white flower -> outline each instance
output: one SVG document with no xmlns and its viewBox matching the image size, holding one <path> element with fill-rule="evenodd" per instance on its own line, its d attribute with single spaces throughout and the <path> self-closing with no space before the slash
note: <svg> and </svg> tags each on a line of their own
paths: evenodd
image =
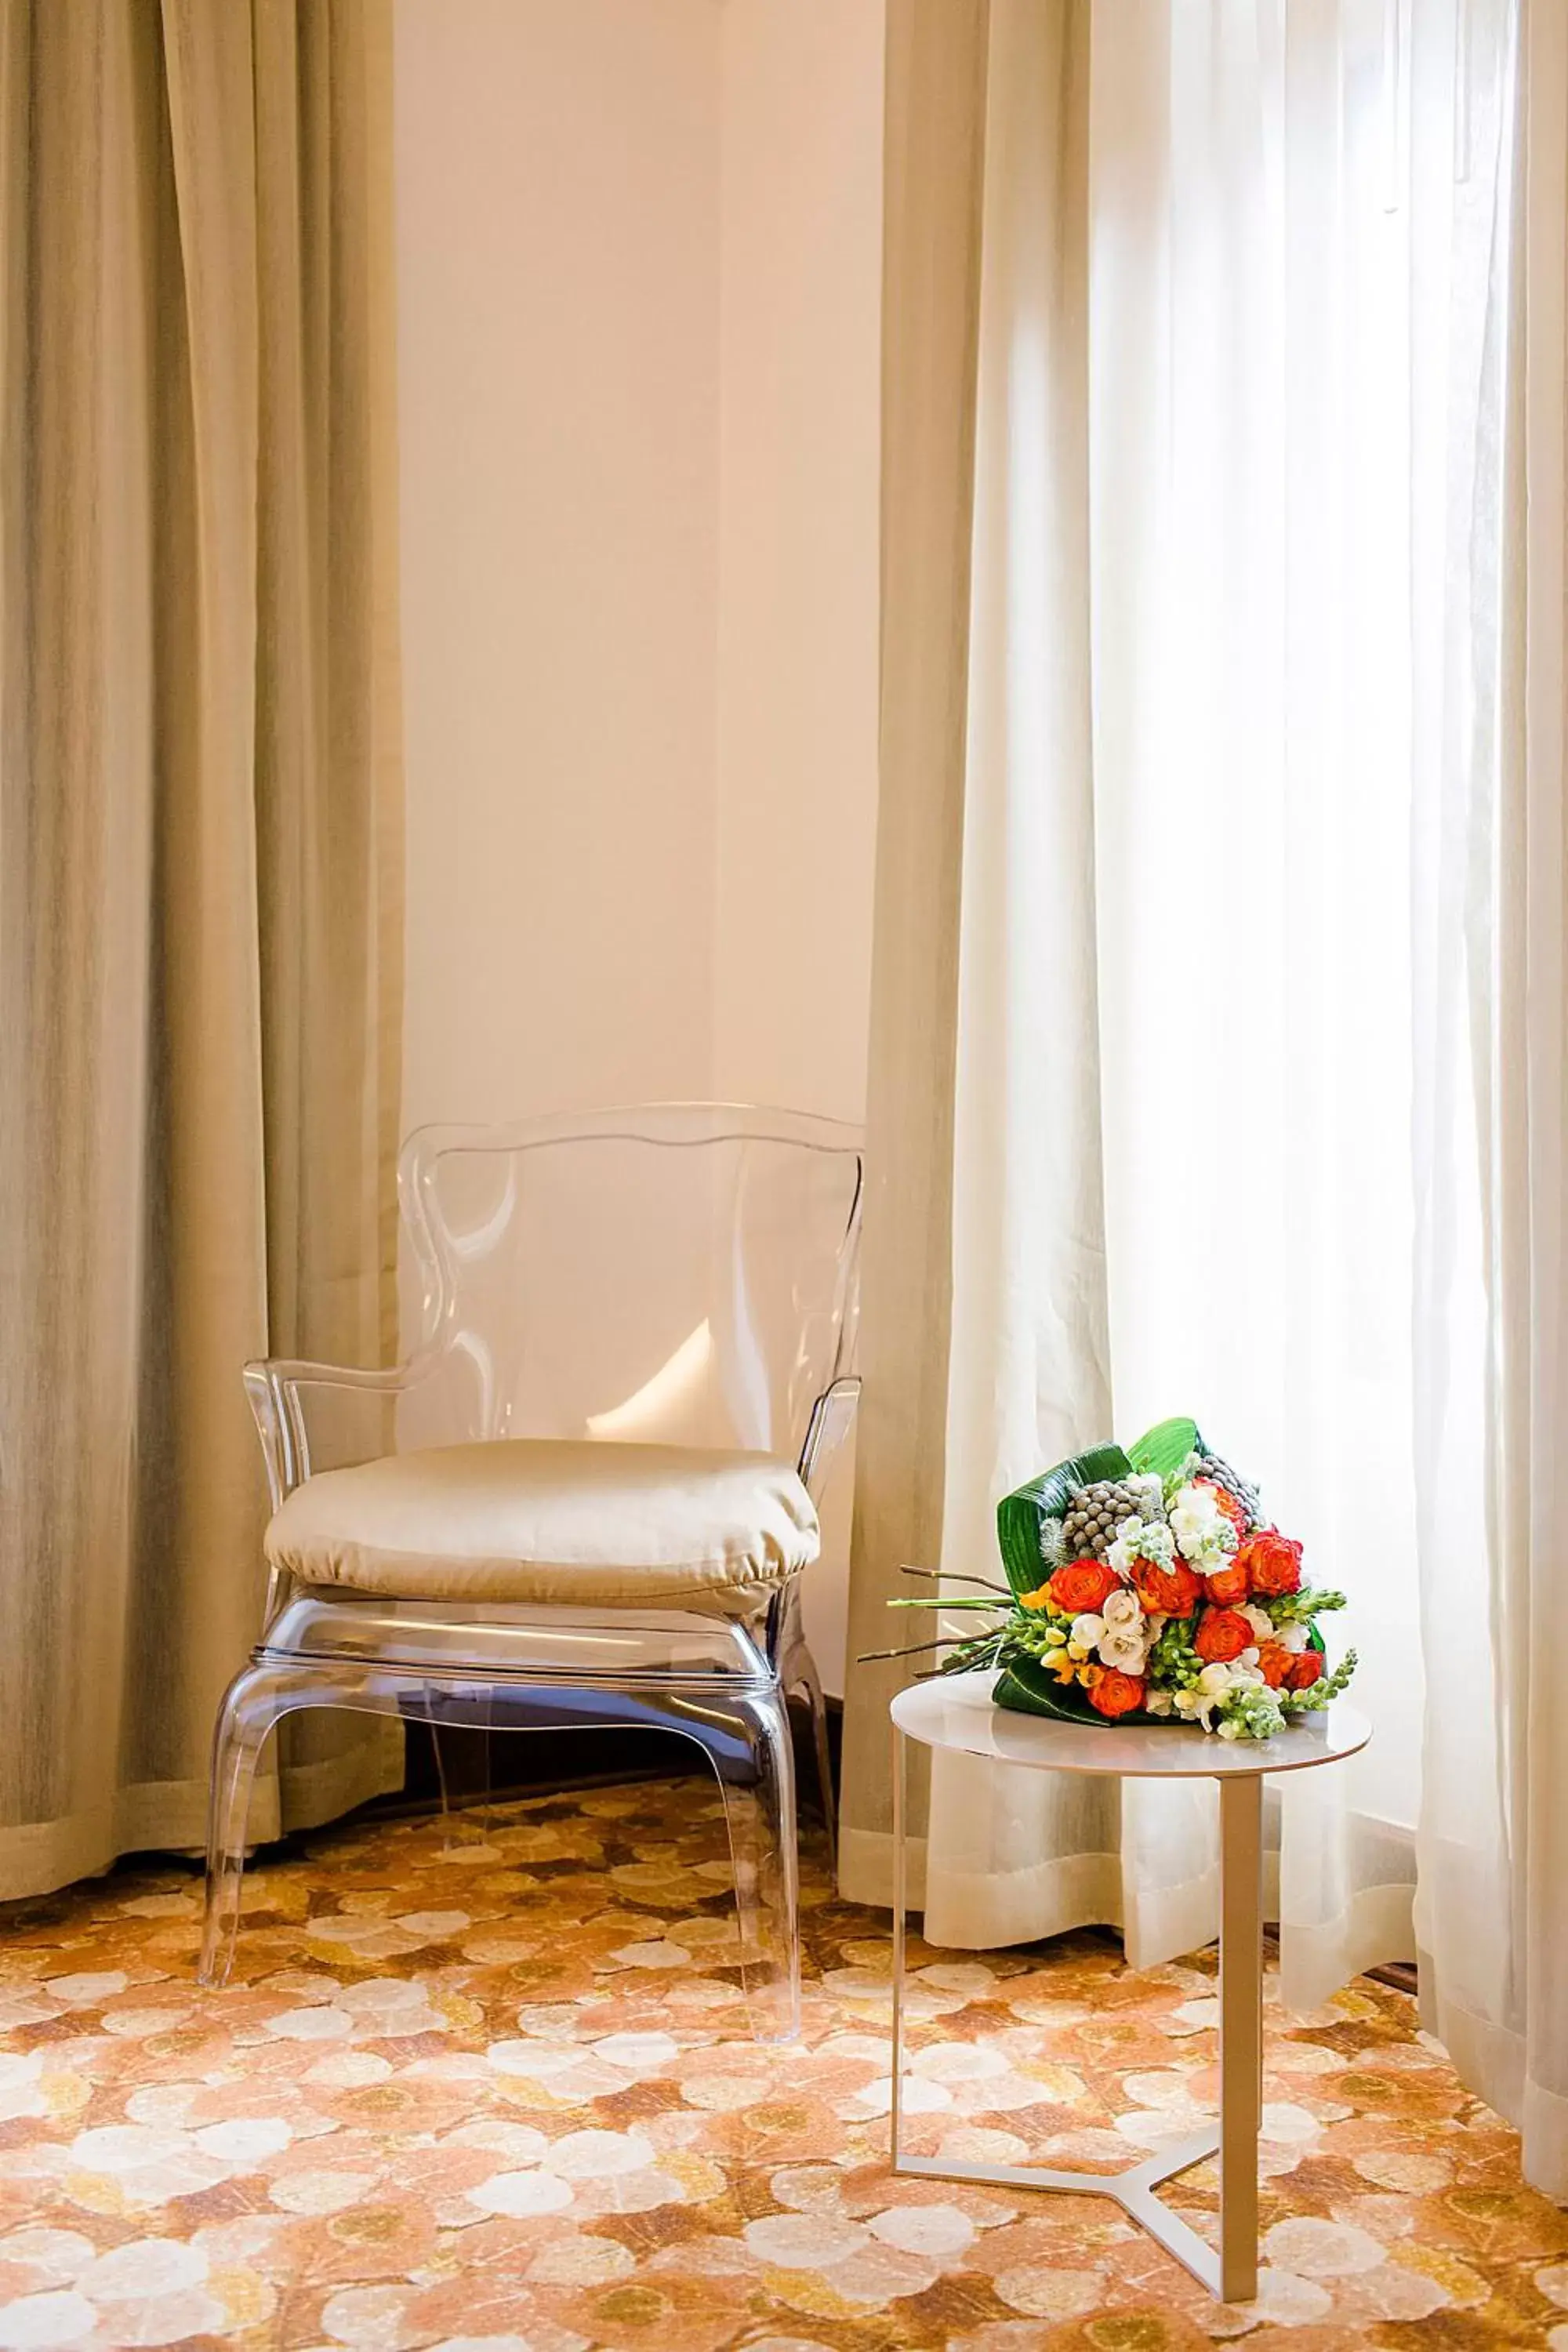
<svg viewBox="0 0 1568 2352">
<path fill-rule="evenodd" d="M 1236 1717 L 1227 1717 L 1218 1725 L 1218 1735 L 1223 1740 L 1234 1741 L 1242 1736 L 1243 1727 Z"/>
<path fill-rule="evenodd" d="M 1300 1654 L 1308 1645 L 1308 1633 L 1306 1626 L 1300 1622 L 1290 1622 L 1279 1630 L 1276 1637 L 1286 1649 L 1293 1654 Z"/>
<path fill-rule="evenodd" d="M 1247 1602 L 1240 1608 L 1239 1612 L 1247 1622 L 1259 1643 L 1274 1639 L 1274 1629 L 1272 1622 L 1265 1610 L 1251 1602 Z"/>
<path fill-rule="evenodd" d="M 1250 1646 L 1242 1653 L 1237 1663 L 1239 1667 L 1253 1669 L 1258 1667 L 1260 1654 L 1258 1648 L 1255 1645 Z"/>
<path fill-rule="evenodd" d="M 1184 1688 L 1174 1694 L 1174 1705 L 1178 1712 L 1189 1718 L 1199 1715 L 1208 1703 L 1200 1690 L 1194 1688 Z"/>
<path fill-rule="evenodd" d="M 1080 1658 L 1088 1656 L 1099 1643 L 1105 1631 L 1105 1621 L 1097 1612 L 1084 1612 L 1074 1618 L 1069 1631 L 1068 1641 L 1069 1653 Z"/>
<path fill-rule="evenodd" d="M 1170 1716 L 1178 1701 L 1170 1691 L 1163 1688 L 1155 1688 L 1147 1693 L 1145 1701 L 1146 1710 L 1159 1717 Z"/>
<path fill-rule="evenodd" d="M 1213 1488 L 1189 1485 L 1179 1489 L 1171 1505 L 1168 1520 L 1175 1541 L 1187 1559 L 1198 1559 L 1219 1545 L 1218 1522 L 1221 1516 Z"/>
<path fill-rule="evenodd" d="M 1230 1665 L 1216 1661 L 1205 1666 L 1200 1675 L 1197 1686 L 1200 1696 L 1200 1704 L 1205 1704 L 1223 1696 L 1230 1686 L 1233 1678 Z"/>
<path fill-rule="evenodd" d="M 1141 1635 L 1131 1632 L 1110 1630 L 1102 1637 L 1099 1645 L 1099 1656 L 1107 1666 L 1135 1675 L 1142 1673 L 1145 1660 L 1145 1646 Z"/>
<path fill-rule="evenodd" d="M 1101 1614 L 1108 1628 L 1119 1631 L 1142 1626 L 1143 1612 L 1136 1594 L 1126 1587 L 1110 1592 L 1102 1605 Z"/>
<path fill-rule="evenodd" d="M 1118 1525 L 1115 1540 L 1107 1552 L 1108 1562 L 1120 1574 L 1129 1576 L 1141 1558 L 1162 1567 L 1170 1567 L 1175 1548 L 1170 1528 L 1161 1521 L 1146 1521 L 1138 1517 L 1130 1517 Z"/>
</svg>

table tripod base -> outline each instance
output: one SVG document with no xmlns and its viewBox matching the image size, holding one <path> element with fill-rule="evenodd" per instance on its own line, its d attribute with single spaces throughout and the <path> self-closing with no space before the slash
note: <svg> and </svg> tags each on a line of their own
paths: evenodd
<svg viewBox="0 0 1568 2352">
<path fill-rule="evenodd" d="M 893 1698 L 890 2153 L 895 2173 L 1110 2198 L 1221 2301 L 1232 2306 L 1254 2301 L 1258 2290 L 1258 2144 L 1263 2123 L 1262 1785 L 1266 1776 L 1341 1760 L 1365 1747 L 1371 1727 L 1338 1700 L 1328 1717 L 1294 1724 L 1255 1748 L 1172 1725 L 1121 1728 L 1005 1714 L 994 1706 L 989 1669 L 920 1680 Z M 985 2168 L 905 2155 L 900 2143 L 904 2103 L 908 1881 L 906 1751 L 911 1738 L 924 1747 L 1005 1767 L 1121 1780 L 1214 1780 L 1218 1785 L 1220 1910 L 1218 2009 L 1219 2111 L 1217 2125 L 1121 2174 L 1099 2175 L 1030 2166 Z M 1153 2194 L 1158 2183 L 1217 2151 L 1220 2185 L 1217 2250 L 1212 2248 Z"/>
<path fill-rule="evenodd" d="M 1154 2238 L 1216 2298 L 1222 2294 L 1220 2253 L 1153 2194 L 1157 2184 L 1218 2153 L 1221 2135 L 1217 2125 L 1151 2156 L 1142 2164 L 1118 2174 L 1102 2174 L 1026 2165 L 992 2167 L 895 2153 L 892 2169 L 898 2174 L 998 2187 L 1017 2187 L 1107 2198 L 1120 2206 L 1132 2221 Z"/>
</svg>

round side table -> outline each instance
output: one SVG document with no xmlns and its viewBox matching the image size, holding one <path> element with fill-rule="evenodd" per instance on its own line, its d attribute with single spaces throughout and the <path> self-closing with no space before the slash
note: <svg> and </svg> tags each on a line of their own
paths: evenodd
<svg viewBox="0 0 1568 2352">
<path fill-rule="evenodd" d="M 1078 1725 L 998 1709 L 991 1704 L 992 1670 L 926 1680 L 900 1693 L 891 1703 L 894 1753 L 894 1886 L 891 2125 L 892 2168 L 896 2173 L 1110 2197 L 1224 2302 L 1247 2302 L 1257 2294 L 1258 2148 L 1262 2092 L 1261 1790 L 1265 1777 L 1328 1764 L 1360 1750 L 1372 1736 L 1366 1719 L 1342 1702 L 1297 1721 L 1268 1742 L 1224 1742 L 1190 1726 Z M 1219 1784 L 1221 1827 L 1220 2043 L 1221 2096 L 1219 2124 L 1121 2174 L 1104 2175 L 1030 2165 L 987 2167 L 905 2154 L 900 2147 L 905 1960 L 907 1752 L 909 1742 L 1037 1769 L 1122 1778 L 1215 1780 Z M 1217 2151 L 1220 2158 L 1220 2245 L 1217 2252 L 1152 2193 L 1157 2184 Z"/>
</svg>

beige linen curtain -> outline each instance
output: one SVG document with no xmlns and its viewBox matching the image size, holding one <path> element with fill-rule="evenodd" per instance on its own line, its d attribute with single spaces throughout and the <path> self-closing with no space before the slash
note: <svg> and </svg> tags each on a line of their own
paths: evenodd
<svg viewBox="0 0 1568 2352">
<path fill-rule="evenodd" d="M 0 1898 L 53 1887 L 132 1850 L 202 1842 L 209 1729 L 219 1694 L 257 1632 L 264 1492 L 239 1375 L 244 1359 L 269 1349 L 375 1361 L 393 1340 L 400 908 L 390 178 L 390 28 L 387 0 L 5 0 L 0 14 Z M 254 1826 L 321 1819 L 384 1784 L 395 1763 L 385 1736 L 354 1727 L 294 1748 Z"/>
<path fill-rule="evenodd" d="M 1089 0 L 1007 0 L 941 11 L 894 0 L 888 21 L 881 788 L 868 1122 L 871 1197 L 862 1328 L 866 1387 L 858 1458 L 840 1875 L 847 1895 L 885 1903 L 890 1887 L 887 1702 L 907 1668 L 852 1663 L 896 1640 L 900 1561 L 993 1573 L 994 1498 L 1042 1465 L 1102 1435 L 1110 1421 L 1095 973 L 1095 877 L 1089 646 L 1088 268 Z M 934 1940 L 986 1948 L 1087 1918 L 1121 1917 L 1116 1792 L 941 1757 L 919 1797 L 912 1878 Z M 1027 1113 L 1045 1087 L 1054 1107 L 1048 1122 Z"/>
<path fill-rule="evenodd" d="M 887 22 L 883 320 L 880 772 L 868 1109 L 868 1198 L 862 1298 L 863 1398 L 858 1434 L 840 1841 L 840 1883 L 851 1899 L 889 1901 L 891 1800 L 887 1703 L 909 1677 L 898 1663 L 856 1663 L 892 1644 L 886 1600 L 901 1588 L 899 1562 L 934 1563 L 940 1555 L 943 1508 L 951 1278 L 952 1169 L 969 624 L 969 571 L 989 7 L 986 0 L 889 0 Z M 924 1843 L 912 1856 L 918 1885 Z"/>
</svg>

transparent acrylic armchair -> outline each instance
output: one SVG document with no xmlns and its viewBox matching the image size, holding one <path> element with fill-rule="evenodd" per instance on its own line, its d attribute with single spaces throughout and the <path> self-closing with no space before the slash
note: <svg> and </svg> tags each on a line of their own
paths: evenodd
<svg viewBox="0 0 1568 2352">
<path fill-rule="evenodd" d="M 853 1373 L 862 1161 L 856 1130 L 814 1117 L 732 1106 L 669 1105 L 539 1120 L 510 1129 L 424 1129 L 409 1139 L 398 1171 L 401 1210 L 422 1293 L 422 1339 L 407 1362 L 386 1371 L 269 1360 L 246 1369 L 275 1509 L 311 1475 L 437 1446 L 520 1437 L 742 1450 L 788 1458 L 815 1503 L 855 1418 L 859 1385 Z M 259 1643 L 226 1696 L 215 1737 L 202 1981 L 226 1979 L 238 1926 L 248 1796 L 266 1737 L 290 1710 L 327 1705 L 489 1728 L 660 1725 L 700 1744 L 722 1790 L 733 1867 L 740 1959 L 755 2032 L 783 2039 L 798 2029 L 799 1970 L 795 1790 L 787 1701 L 808 1701 L 830 1833 L 833 1802 L 821 1683 L 802 1630 L 797 1578 L 756 1601 L 643 1608 L 392 1597 L 301 1581 L 273 1566 Z"/>
</svg>

